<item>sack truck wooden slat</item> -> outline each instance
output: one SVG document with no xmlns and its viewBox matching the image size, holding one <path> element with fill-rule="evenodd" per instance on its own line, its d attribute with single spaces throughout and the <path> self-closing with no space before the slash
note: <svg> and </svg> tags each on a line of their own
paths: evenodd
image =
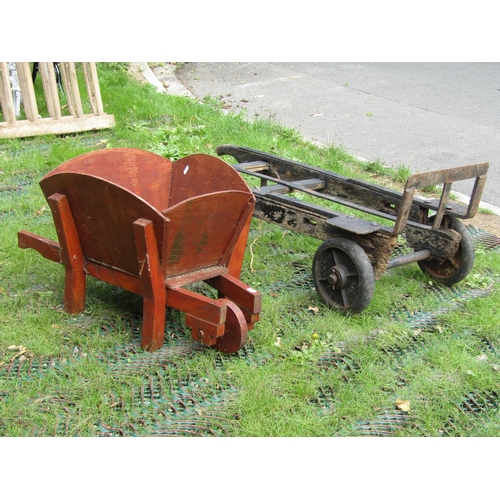
<svg viewBox="0 0 500 500">
<path fill-rule="evenodd" d="M 39 111 L 29 62 L 15 62 L 22 100 L 22 107 L 25 113 L 26 119 L 21 119 L 17 116 L 13 96 L 13 90 L 11 81 L 9 77 L 9 63 L 0 62 L 0 103 L 4 121 L 0 121 L 0 138 L 16 138 L 52 134 L 62 134 L 109 128 L 114 126 L 115 120 L 113 115 L 109 115 L 104 112 L 97 73 L 96 63 L 90 62 L 81 62 L 81 69 L 83 73 L 88 102 L 91 112 L 85 113 L 77 77 L 77 67 L 75 62 L 60 62 L 59 67 L 69 115 L 63 113 L 53 62 L 38 63 L 48 115 L 48 117 L 41 117 Z"/>
</svg>

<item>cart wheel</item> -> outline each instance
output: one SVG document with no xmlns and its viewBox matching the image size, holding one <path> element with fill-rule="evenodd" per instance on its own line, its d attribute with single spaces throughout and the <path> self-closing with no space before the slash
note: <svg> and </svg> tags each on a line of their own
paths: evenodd
<svg viewBox="0 0 500 500">
<path fill-rule="evenodd" d="M 467 276 L 473 267 L 475 255 L 473 239 L 463 223 L 459 219 L 451 218 L 451 228 L 459 233 L 461 238 L 457 251 L 452 257 L 444 260 L 431 258 L 417 262 L 422 271 L 430 276 L 437 282 L 447 284 L 454 284 L 459 282 Z"/>
<path fill-rule="evenodd" d="M 333 238 L 324 242 L 317 250 L 313 260 L 313 276 L 315 287 L 319 296 L 325 304 L 334 309 L 347 310 L 354 313 L 358 313 L 364 310 L 369 304 L 373 296 L 375 283 L 373 268 L 364 250 L 356 242 L 343 238 Z"/>
<path fill-rule="evenodd" d="M 248 325 L 242 312 L 236 304 L 227 299 L 219 299 L 227 304 L 227 311 L 224 336 L 218 338 L 216 343 L 213 348 L 225 354 L 231 354 L 236 352 L 246 344 L 248 337 Z"/>
</svg>

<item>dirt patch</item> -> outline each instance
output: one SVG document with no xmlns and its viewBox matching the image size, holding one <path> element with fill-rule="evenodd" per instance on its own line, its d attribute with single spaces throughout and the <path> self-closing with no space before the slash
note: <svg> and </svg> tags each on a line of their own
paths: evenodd
<svg viewBox="0 0 500 500">
<path fill-rule="evenodd" d="M 465 225 L 474 227 L 488 232 L 500 237 L 500 216 L 493 214 L 488 214 L 478 213 L 474 218 L 463 221 Z"/>
<path fill-rule="evenodd" d="M 141 69 L 140 68 L 139 63 L 133 62 L 129 65 L 128 71 L 132 76 L 132 77 L 141 82 L 146 83 L 147 83 L 147 80 L 144 75 Z"/>
</svg>

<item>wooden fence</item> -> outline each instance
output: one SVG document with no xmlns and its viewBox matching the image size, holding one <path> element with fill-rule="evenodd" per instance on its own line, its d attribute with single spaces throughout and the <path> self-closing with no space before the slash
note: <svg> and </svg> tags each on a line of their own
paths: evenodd
<svg viewBox="0 0 500 500">
<path fill-rule="evenodd" d="M 39 113 L 30 63 L 26 62 L 15 62 L 19 87 L 13 86 L 9 72 L 9 63 L 0 62 L 0 103 L 4 121 L 0 121 L 0 138 L 16 138 L 50 134 L 65 134 L 112 127 L 115 123 L 114 116 L 104 113 L 96 67 L 96 63 L 84 62 L 78 70 L 83 72 L 88 102 L 82 101 L 77 75 L 77 67 L 75 62 L 58 62 L 64 95 L 58 88 L 54 63 L 48 62 L 38 63 L 39 72 L 42 82 L 45 101 L 48 117 L 42 117 Z M 20 94 L 26 119 L 22 119 L 16 115 L 19 110 L 19 104 L 15 100 Z M 84 113 L 84 107 L 91 112 Z"/>
</svg>

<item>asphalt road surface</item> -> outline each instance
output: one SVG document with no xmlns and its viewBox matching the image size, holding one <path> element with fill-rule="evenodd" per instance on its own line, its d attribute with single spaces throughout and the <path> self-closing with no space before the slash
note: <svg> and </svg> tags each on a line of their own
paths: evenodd
<svg viewBox="0 0 500 500">
<path fill-rule="evenodd" d="M 406 165 L 413 173 L 484 162 L 490 162 L 488 178 L 482 200 L 496 207 L 500 206 L 500 63 L 326 63 L 205 62 L 185 64 L 175 75 L 195 97 L 202 98 L 208 95 L 223 99 L 229 109 L 236 111 L 246 108 L 248 117 L 273 118 L 282 124 L 298 131 L 306 138 L 322 144 L 331 144 L 342 147 L 351 154 L 371 161 L 378 160 L 389 166 Z M 454 190 L 465 195 L 471 195 L 472 182 L 462 181 L 453 185 Z"/>
</svg>

